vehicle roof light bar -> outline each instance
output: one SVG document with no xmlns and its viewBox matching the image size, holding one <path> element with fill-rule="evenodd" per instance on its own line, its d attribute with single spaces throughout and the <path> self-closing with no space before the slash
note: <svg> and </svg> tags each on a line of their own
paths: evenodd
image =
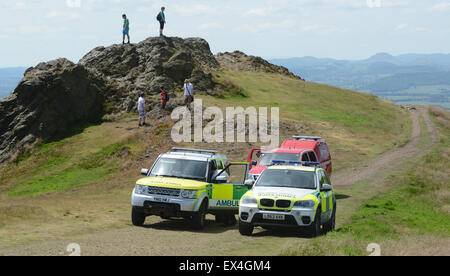
<svg viewBox="0 0 450 276">
<path fill-rule="evenodd" d="M 312 166 L 316 167 L 320 166 L 320 164 L 319 162 L 301 161 L 293 161 L 277 160 L 273 160 L 272 163 L 274 165 L 287 165 L 285 164 L 292 165 L 297 165 L 308 166 Z"/>
<path fill-rule="evenodd" d="M 293 136 L 292 138 L 296 140 L 318 141 L 322 139 L 322 137 L 306 136 Z"/>
<path fill-rule="evenodd" d="M 174 148 L 176 147 L 172 148 L 172 152 L 189 153 L 206 154 L 212 155 L 216 155 L 218 153 L 217 151 L 209 150 L 200 150 L 196 149 L 182 148 Z"/>
</svg>

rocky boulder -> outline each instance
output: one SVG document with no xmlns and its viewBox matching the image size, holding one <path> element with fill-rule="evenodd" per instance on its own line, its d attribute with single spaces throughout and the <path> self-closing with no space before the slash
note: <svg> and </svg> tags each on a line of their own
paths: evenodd
<svg viewBox="0 0 450 276">
<path fill-rule="evenodd" d="M 45 63 L 41 63 L 25 72 L 24 77 L 12 94 L 0 102 L 0 163 L 10 158 L 13 154 L 18 152 L 40 140 L 47 141 L 53 138 L 67 134 L 76 123 L 98 122 L 102 118 L 104 111 L 104 96 L 107 88 L 102 80 L 89 73 L 83 66 L 77 65 L 65 59 L 59 59 Z"/>
<path fill-rule="evenodd" d="M 107 105 L 113 108 L 107 112 L 131 111 L 135 108 L 137 98 L 140 93 L 150 96 L 160 93 L 160 86 L 170 91 L 181 90 L 185 79 L 191 79 L 195 83 L 196 90 L 206 90 L 214 88 L 214 83 L 210 71 L 218 69 L 219 65 L 211 51 L 209 45 L 203 38 L 169 38 L 151 37 L 137 44 L 127 45 L 115 45 L 108 47 L 97 47 L 82 58 L 79 64 L 102 77 L 119 92 L 114 101 Z"/>
</svg>

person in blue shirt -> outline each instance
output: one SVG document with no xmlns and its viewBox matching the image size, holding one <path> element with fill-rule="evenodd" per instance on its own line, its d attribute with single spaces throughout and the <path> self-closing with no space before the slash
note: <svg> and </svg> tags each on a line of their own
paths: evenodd
<svg viewBox="0 0 450 276">
<path fill-rule="evenodd" d="M 125 13 L 124 15 L 123 13 L 122 17 L 124 21 L 123 26 L 123 44 L 125 44 L 125 38 L 127 35 L 128 40 L 128 44 L 130 44 L 129 27 L 129 21 Z"/>
<path fill-rule="evenodd" d="M 157 18 L 160 24 L 160 37 L 164 37 L 163 33 L 164 27 L 166 23 L 165 15 L 164 11 L 165 13 L 165 7 L 162 7 L 160 12 Z"/>
</svg>

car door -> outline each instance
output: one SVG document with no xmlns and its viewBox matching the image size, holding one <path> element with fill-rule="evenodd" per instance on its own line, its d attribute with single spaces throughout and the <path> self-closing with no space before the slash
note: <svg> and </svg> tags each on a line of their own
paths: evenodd
<svg viewBox="0 0 450 276">
<path fill-rule="evenodd" d="M 215 210 L 221 210 L 237 212 L 239 207 L 239 202 L 243 195 L 248 191 L 248 187 L 244 185 L 244 181 L 247 179 L 249 170 L 249 163 L 245 162 L 232 162 L 227 165 L 217 176 L 218 177 L 228 172 L 231 178 L 231 181 L 227 183 L 218 183 L 212 179 L 210 196 L 209 204 L 209 208 Z"/>
<path fill-rule="evenodd" d="M 321 203 L 322 211 L 321 209 L 322 215 L 322 222 L 328 221 L 331 216 L 330 214 L 331 214 L 332 205 L 330 205 L 330 198 L 331 192 L 326 192 L 320 191 L 321 199 Z M 319 180 L 320 190 L 322 190 L 323 185 L 328 183 L 326 175 L 323 170 L 318 170 L 317 175 L 318 173 Z"/>
</svg>

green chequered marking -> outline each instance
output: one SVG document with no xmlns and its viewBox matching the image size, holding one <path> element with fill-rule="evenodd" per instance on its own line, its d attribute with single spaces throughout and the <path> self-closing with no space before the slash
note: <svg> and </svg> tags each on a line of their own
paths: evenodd
<svg viewBox="0 0 450 276">
<path fill-rule="evenodd" d="M 243 196 L 248 191 L 248 187 L 244 185 L 239 185 L 235 184 L 234 186 L 233 184 L 233 200 L 240 200 Z"/>
</svg>

